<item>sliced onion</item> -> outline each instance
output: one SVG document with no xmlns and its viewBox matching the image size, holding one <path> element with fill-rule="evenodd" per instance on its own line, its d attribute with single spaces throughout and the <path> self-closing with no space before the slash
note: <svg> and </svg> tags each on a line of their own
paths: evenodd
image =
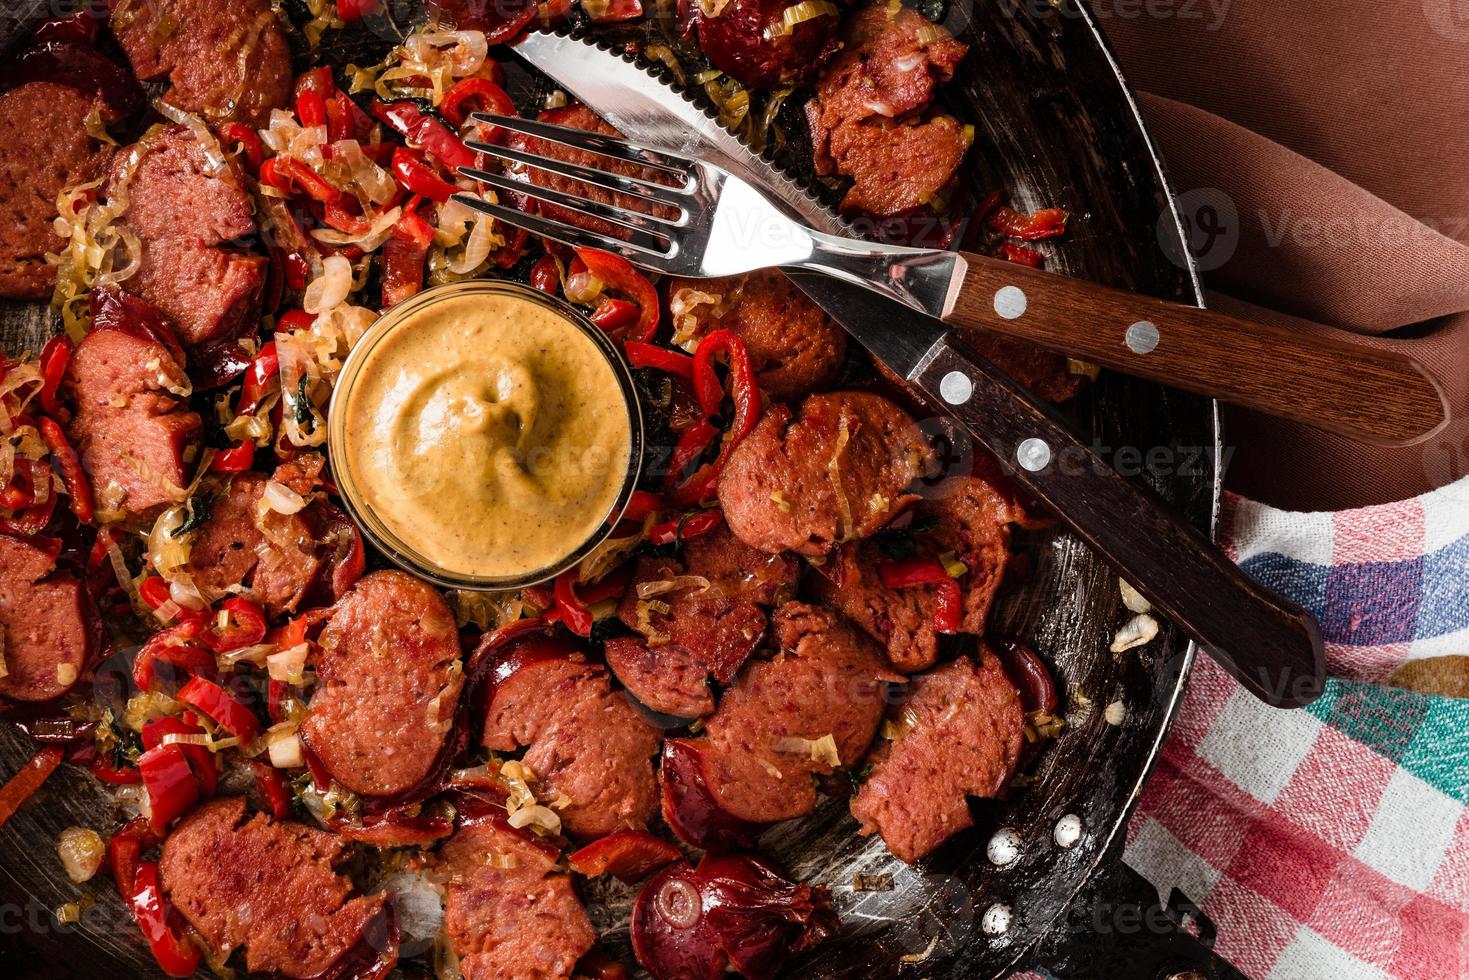
<svg viewBox="0 0 1469 980">
<path fill-rule="evenodd" d="M 106 855 L 106 846 L 100 835 L 93 829 L 73 826 L 63 830 L 57 838 L 58 855 L 69 880 L 78 884 L 90 880 L 100 868 Z"/>
<path fill-rule="evenodd" d="M 517 829 L 531 828 L 549 835 L 559 834 L 561 830 L 561 821 L 559 815 L 548 807 L 538 804 L 519 808 L 509 815 L 508 821 L 511 826 Z"/>
<path fill-rule="evenodd" d="M 460 275 L 468 275 L 480 269 L 488 259 L 493 248 L 504 244 L 503 238 L 496 233 L 494 218 L 489 215 L 477 212 L 473 220 L 473 227 L 461 257 L 450 262 L 448 267 L 451 272 Z"/>
<path fill-rule="evenodd" d="M 266 483 L 262 496 L 262 502 L 268 510 L 285 515 L 292 515 L 303 509 L 307 503 L 306 498 L 296 492 L 289 487 L 275 480 L 271 480 Z"/>
<path fill-rule="evenodd" d="M 310 650 L 309 644 L 303 642 L 285 650 L 270 654 L 265 657 L 265 663 L 268 675 L 272 680 L 292 684 L 300 684 Z"/>
<path fill-rule="evenodd" d="M 198 144 L 206 160 L 205 172 L 212 176 L 221 173 L 227 165 L 227 158 L 216 139 L 202 119 L 161 99 L 154 99 L 153 106 L 158 113 L 173 122 L 188 127 Z"/>
<path fill-rule="evenodd" d="M 351 291 L 353 272 L 351 263 L 345 256 L 335 255 L 324 258 L 322 274 L 307 285 L 303 299 L 303 308 L 307 313 L 320 314 L 345 302 Z"/>
<path fill-rule="evenodd" d="M 179 579 L 170 582 L 170 600 L 183 608 L 198 611 L 207 608 L 208 604 L 201 592 L 191 580 Z"/>
<path fill-rule="evenodd" d="M 272 766 L 283 769 L 298 768 L 305 764 L 302 749 L 302 744 L 297 734 L 271 742 L 268 748 L 268 756 Z"/>
<path fill-rule="evenodd" d="M 636 588 L 637 598 L 646 600 L 661 595 L 684 590 L 697 590 L 696 594 L 706 591 L 711 587 L 710 579 L 696 575 L 681 575 L 661 580 L 639 583 Z"/>
</svg>

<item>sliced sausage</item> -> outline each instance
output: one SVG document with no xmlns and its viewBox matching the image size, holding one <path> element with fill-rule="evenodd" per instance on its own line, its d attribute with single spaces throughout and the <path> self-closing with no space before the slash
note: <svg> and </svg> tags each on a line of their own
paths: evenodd
<svg viewBox="0 0 1469 980">
<path fill-rule="evenodd" d="M 105 188 L 110 198 L 125 193 L 129 204 L 123 218 L 144 246 L 138 272 L 123 282 L 124 288 L 148 301 L 172 321 L 183 344 L 193 346 L 238 335 L 256 322 L 265 279 L 267 259 L 227 245 L 254 233 L 253 204 L 237 160 L 227 157 L 224 169 L 212 174 L 204 150 L 188 127 L 178 126 L 164 130 L 136 148 L 117 157 Z M 142 152 L 129 181 L 125 177 L 127 163 L 135 152 Z"/>
<path fill-rule="evenodd" d="M 7 138 L 0 142 L 0 297 L 41 301 L 50 298 L 56 279 L 56 267 L 45 261 L 46 252 L 58 252 L 65 243 L 54 231 L 58 197 L 63 188 L 95 180 L 105 172 L 113 148 L 87 134 L 86 117 L 102 105 L 96 96 L 65 85 L 36 81 L 0 94 L 0 119 L 6 120 Z"/>
<path fill-rule="evenodd" d="M 875 643 L 829 609 L 791 602 L 779 608 L 771 619 L 781 653 L 771 661 L 753 661 L 721 699 L 718 709 L 706 722 L 705 777 L 721 808 L 740 820 L 766 824 L 807 814 L 815 807 L 816 792 L 810 776 L 829 773 L 855 764 L 866 751 L 884 712 L 884 682 L 897 679 L 886 667 Z M 829 735 L 836 749 L 834 758 L 822 743 Z"/>
<path fill-rule="evenodd" d="M 953 117 L 925 112 L 939 84 L 950 79 L 968 49 L 917 12 L 897 4 L 877 3 L 850 17 L 843 35 L 843 51 L 822 73 L 815 98 L 805 106 L 817 173 L 847 175 L 854 181 L 842 203 L 843 209 L 885 217 L 901 214 L 931 203 L 951 185 L 971 139 Z"/>
<path fill-rule="evenodd" d="M 707 4 L 694 0 L 680 0 L 680 18 L 689 22 L 697 33 L 700 49 L 714 66 L 748 87 L 760 89 L 792 84 L 808 78 L 835 50 L 839 13 L 836 7 L 788 27 L 783 16 L 792 7 L 784 0 L 727 0 L 723 3 Z M 706 12 L 706 7 L 718 10 L 712 15 Z"/>
<path fill-rule="evenodd" d="M 838 377 L 846 352 L 846 333 L 782 274 L 772 268 L 737 277 L 702 280 L 672 280 L 669 293 L 677 334 L 691 333 L 700 336 L 719 329 L 729 329 L 743 339 L 752 359 L 759 387 L 772 399 L 786 402 L 829 387 Z"/>
<path fill-rule="evenodd" d="M 189 383 L 181 364 L 165 342 L 120 327 L 95 329 L 80 342 L 67 371 L 66 384 L 77 408 L 68 428 L 95 491 L 99 511 L 104 519 L 148 520 L 165 506 L 178 502 L 190 481 L 185 462 L 186 450 L 195 442 L 202 425 L 199 415 L 184 408 Z"/>
<path fill-rule="evenodd" d="M 169 103 L 214 123 L 236 120 L 255 126 L 265 126 L 271 109 L 286 105 L 292 82 L 290 48 L 280 21 L 268 0 L 233 0 L 227 4 L 211 0 L 108 0 L 113 31 L 139 78 L 148 81 L 167 76 L 172 86 L 166 98 Z"/>
<path fill-rule="evenodd" d="M 715 709 L 708 683 L 710 677 L 722 685 L 730 682 L 766 634 L 767 618 L 764 608 L 791 596 L 798 571 L 796 558 L 757 551 L 736 539 L 725 525 L 684 543 L 683 563 L 669 557 L 641 557 L 632 582 L 619 608 L 620 619 L 643 635 L 643 639 L 617 638 L 606 643 L 605 654 L 609 666 L 630 693 L 652 710 L 680 717 L 701 717 Z"/>
<path fill-rule="evenodd" d="M 400 571 L 378 571 L 363 578 L 334 608 L 319 637 L 320 652 L 316 665 L 318 681 L 300 732 L 306 745 L 336 781 L 353 792 L 374 796 L 391 796 L 409 792 L 432 774 L 454 722 L 455 711 L 463 681 L 456 621 L 446 602 L 434 588 Z"/>
<path fill-rule="evenodd" d="M 260 473 L 241 473 L 224 485 L 213 499 L 210 517 L 199 529 L 189 553 L 188 571 L 207 599 L 213 601 L 228 594 L 240 592 L 261 603 L 271 617 L 295 611 L 320 572 L 322 562 L 316 545 L 302 512 L 286 515 L 262 506 L 262 498 L 269 479 Z"/>
<path fill-rule="evenodd" d="M 53 571 L 56 554 L 31 542 L 0 534 L 0 638 L 3 642 L 4 677 L 0 677 L 0 695 L 17 701 L 35 702 L 50 700 L 66 692 L 78 681 L 92 651 L 94 642 L 90 623 L 95 622 L 83 584 L 72 576 Z"/>
<path fill-rule="evenodd" d="M 811 556 L 823 555 L 840 542 L 868 537 L 916 499 L 907 488 L 927 470 L 932 455 L 924 435 L 910 416 L 889 400 L 871 393 L 847 391 L 811 396 L 801 403 L 796 417 L 783 405 L 769 411 L 750 435 L 734 449 L 719 482 L 718 497 L 733 533 L 751 547 L 774 553 L 787 550 Z"/>
<path fill-rule="evenodd" d="M 460 972 L 464 980 L 554 980 L 571 976 L 578 960 L 591 949 L 597 937 L 568 875 L 556 871 L 557 850 L 509 826 L 502 818 L 483 819 L 462 827 L 440 849 L 436 862 L 448 875 L 443 925 L 459 961 Z"/>
<path fill-rule="evenodd" d="M 161 882 L 169 900 L 222 960 L 244 946 L 247 970 L 301 979 L 321 975 L 361 943 L 384 943 L 387 934 L 382 919 L 385 895 L 353 896 L 353 883 L 333 869 L 345 859 L 348 843 L 336 835 L 292 822 L 276 822 L 263 813 L 247 817 L 243 797 L 213 799 L 182 820 L 164 842 L 160 864 Z"/>
<path fill-rule="evenodd" d="M 589 840 L 622 829 L 643 829 L 657 808 L 657 791 L 651 761 L 662 743 L 658 732 L 644 721 L 623 692 L 612 690 L 606 669 L 584 661 L 572 645 L 545 640 L 533 648 L 517 647 L 514 660 L 501 663 L 488 699 L 483 744 L 492 751 L 507 752 L 526 746 L 522 762 L 533 771 L 547 801 L 561 800 L 557 811 L 568 834 Z"/>
<path fill-rule="evenodd" d="M 671 178 L 654 169 L 629 162 L 616 160 L 535 137 L 513 136 L 512 144 L 526 152 L 649 182 L 671 183 Z M 525 174 L 532 183 L 558 190 L 597 202 L 635 211 L 651 211 L 671 218 L 676 216 L 674 210 L 662 205 L 646 205 L 636 196 L 607 190 L 535 168 L 525 168 Z M 622 134 L 584 105 L 573 105 L 541 112 L 540 121 L 620 138 Z M 550 219 L 567 223 L 599 234 L 625 238 L 630 234 L 627 230 L 600 219 L 573 212 L 563 207 L 538 201 L 535 206 L 540 214 Z"/>
<path fill-rule="evenodd" d="M 909 863 L 924 857 L 949 837 L 973 824 L 966 798 L 993 796 L 1013 774 L 1023 743 L 1024 716 L 1019 694 L 992 653 L 982 649 L 979 664 L 965 656 L 912 679 L 905 703 L 892 706 L 892 718 L 902 732 L 895 740 L 880 742 L 869 757 L 874 767 L 850 806 L 863 834 L 880 833 L 892 854 Z"/>
<path fill-rule="evenodd" d="M 981 476 L 953 476 L 938 484 L 935 497 L 921 501 L 913 507 L 913 531 L 891 530 L 894 540 L 843 545 L 815 578 L 818 594 L 886 646 L 890 663 L 905 674 L 927 669 L 938 659 L 938 635 L 934 628 L 937 586 L 927 584 L 889 590 L 881 581 L 879 566 L 898 543 L 917 555 L 951 555 L 969 570 L 958 579 L 962 598 L 961 632 L 982 635 L 990 608 L 1010 556 L 1010 524 L 1025 519 L 1024 511 L 1010 494 Z"/>
</svg>

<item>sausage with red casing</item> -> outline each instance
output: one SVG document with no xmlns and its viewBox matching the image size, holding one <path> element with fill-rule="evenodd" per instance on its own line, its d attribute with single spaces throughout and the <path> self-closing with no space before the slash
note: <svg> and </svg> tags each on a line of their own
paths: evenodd
<svg viewBox="0 0 1469 980">
<path fill-rule="evenodd" d="M 75 577 L 55 571 L 56 552 L 31 541 L 0 535 L 0 635 L 4 639 L 3 656 L 5 675 L 0 680 L 0 696 L 16 701 L 35 702 L 51 700 L 66 692 L 77 682 L 93 651 L 95 640 L 91 626 L 94 619 L 86 589 Z"/>
</svg>

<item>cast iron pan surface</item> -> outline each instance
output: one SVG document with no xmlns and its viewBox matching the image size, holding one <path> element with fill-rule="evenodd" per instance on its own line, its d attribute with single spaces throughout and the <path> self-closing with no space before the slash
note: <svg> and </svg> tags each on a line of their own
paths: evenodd
<svg viewBox="0 0 1469 980">
<path fill-rule="evenodd" d="M 843 934 L 790 967 L 790 977 L 992 977 L 1035 958 L 1037 946 L 1100 863 L 1115 862 L 1125 823 L 1164 736 L 1194 654 L 1192 646 L 1166 624 L 1151 645 L 1119 655 L 1107 648 L 1125 619 L 1115 575 L 1066 532 L 1024 534 L 1018 544 L 1032 568 L 1027 581 L 1004 597 L 991 619 L 991 636 L 1027 641 L 1052 668 L 1069 724 L 1029 770 L 1034 782 L 1007 800 L 976 802 L 977 825 L 915 868 L 890 857 L 879 840 L 858 838 L 845 801 L 827 800 L 813 817 L 769 832 L 763 846 L 799 880 L 829 885 L 845 925 Z M 972 190 L 1004 189 L 1017 210 L 1060 205 L 1072 213 L 1071 232 L 1048 252 L 1049 269 L 1174 300 L 1198 303 L 1200 294 L 1183 249 L 1165 178 L 1109 52 L 1089 15 L 1067 1 L 1056 6 L 958 0 L 944 14 L 944 24 L 972 49 L 944 95 L 956 115 L 978 127 L 967 178 Z M 15 976 L 161 976 L 105 873 L 78 887 L 65 877 L 55 851 L 56 836 L 67 826 L 90 826 L 106 836 L 119 824 L 108 797 L 89 774 L 65 766 L 0 830 L 1 968 Z M 1217 509 L 1219 431 L 1212 402 L 1130 379 L 1105 375 L 1073 405 L 1074 420 L 1106 459 L 1146 481 L 1201 528 L 1211 529 Z M 409 4 L 369 28 L 327 34 L 315 59 L 335 66 L 375 63 L 416 19 Z M 592 885 L 585 898 L 605 946 L 627 964 L 634 963 L 625 935 L 633 889 Z M 0 342 L 7 352 L 35 351 L 56 326 L 44 306 L 0 303 Z M 14 5 L 0 22 L 0 48 L 9 48 L 28 22 L 59 12 L 44 0 Z M 503 54 L 520 111 L 530 113 L 548 88 Z M 0 725 L 0 773 L 14 773 L 35 749 L 10 725 Z M 986 859 L 986 844 L 999 827 L 1019 834 L 1021 857 L 1003 869 Z M 1070 849 L 1055 844 L 1054 825 L 1066 814 L 1080 817 L 1083 834 Z M 1067 975 L 1142 975 L 1082 958 Z M 855 892 L 853 874 L 891 875 L 892 890 Z M 79 924 L 60 926 L 53 910 L 79 899 L 85 907 Z M 1010 911 L 1008 930 L 991 935 L 985 913 L 1000 904 Z M 635 29 L 615 32 L 632 40 L 661 33 L 656 14 Z M 1103 709 L 1119 699 L 1127 709 L 1121 726 L 1107 724 Z M 432 975 L 421 959 L 399 967 L 402 976 Z M 1045 957 L 1067 961 L 1067 949 L 1053 938 Z M 804 162 L 797 153 L 781 161 L 799 172 Z M 962 470 L 966 450 L 960 445 L 951 462 Z"/>
</svg>

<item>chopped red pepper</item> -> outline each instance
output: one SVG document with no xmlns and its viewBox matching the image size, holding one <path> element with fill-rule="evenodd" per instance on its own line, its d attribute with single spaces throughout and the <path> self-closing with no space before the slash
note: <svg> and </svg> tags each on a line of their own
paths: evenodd
<svg viewBox="0 0 1469 980">
<path fill-rule="evenodd" d="M 293 251 L 286 253 L 284 261 L 286 277 L 286 283 L 292 290 L 299 290 L 305 288 L 311 269 L 310 261 L 300 252 Z"/>
<path fill-rule="evenodd" d="M 606 2 L 594 5 L 594 10 L 589 9 L 590 21 L 599 24 L 621 22 L 631 20 L 641 16 L 644 10 L 641 0 L 606 0 Z"/>
<path fill-rule="evenodd" d="M 153 689 L 155 677 L 155 664 L 161 662 L 191 676 L 199 674 L 214 676 L 216 669 L 216 661 L 212 651 L 205 645 L 204 636 L 206 632 L 205 614 L 184 610 L 179 622 L 155 633 L 148 639 L 135 657 L 132 669 L 133 682 L 141 692 Z M 162 577 L 147 580 L 163 582 Z"/>
<path fill-rule="evenodd" d="M 709 533 L 723 524 L 723 516 L 721 510 L 711 509 L 687 515 L 680 520 L 659 525 L 651 529 L 649 539 L 653 545 L 659 546 L 677 543 Z"/>
<path fill-rule="evenodd" d="M 209 468 L 210 472 L 227 474 L 243 472 L 249 470 L 253 464 L 255 452 L 255 446 L 253 440 L 247 440 L 228 449 L 218 452 L 212 459 Z"/>
<path fill-rule="evenodd" d="M 90 769 L 102 782 L 112 785 L 128 785 L 140 783 L 142 779 L 141 771 L 132 766 L 114 766 L 110 760 L 102 756 L 98 756 L 90 763 Z"/>
<path fill-rule="evenodd" d="M 610 334 L 636 323 L 640 318 L 641 312 L 637 305 L 628 301 L 604 297 L 590 315 L 591 322 Z"/>
<path fill-rule="evenodd" d="M 219 134 L 227 144 L 236 144 L 244 155 L 250 172 L 257 174 L 265 158 L 264 147 L 257 133 L 247 125 L 237 122 L 229 122 L 219 126 Z"/>
<path fill-rule="evenodd" d="M 662 499 L 659 495 L 647 491 L 637 490 L 631 496 L 619 520 L 637 522 L 641 522 L 648 516 L 662 509 L 663 505 Z"/>
<path fill-rule="evenodd" d="M 18 459 L 11 486 L 6 488 L 5 499 L 11 499 L 10 491 L 17 481 L 24 481 L 25 486 L 19 499 L 19 507 L 6 506 L 14 512 L 12 517 L 0 517 L 0 532 L 23 537 L 30 537 L 38 534 L 46 528 L 54 512 L 57 494 L 49 491 L 43 500 L 36 504 L 34 490 L 38 480 L 50 480 L 50 473 L 45 464 L 35 461 Z"/>
<path fill-rule="evenodd" d="M 42 377 L 42 386 L 37 396 L 43 412 L 63 422 L 67 421 L 69 414 L 57 399 L 59 388 L 75 350 L 73 342 L 64 335 L 49 339 L 42 349 L 38 364 Z"/>
<path fill-rule="evenodd" d="M 62 761 L 64 749 L 59 746 L 47 746 L 35 754 L 0 790 L 0 826 L 4 825 L 13 814 L 35 793 Z"/>
<path fill-rule="evenodd" d="M 675 449 L 670 478 L 676 482 L 689 466 L 712 442 L 710 417 L 718 413 L 724 397 L 724 389 L 714 369 L 714 358 L 721 352 L 727 353 L 730 364 L 730 387 L 734 405 L 734 418 L 728 435 L 715 461 L 704 466 L 684 482 L 670 487 L 669 496 L 674 504 L 692 505 L 712 495 L 722 469 L 730 454 L 758 423 L 763 408 L 749 355 L 742 339 L 727 329 L 713 332 L 702 340 L 694 358 L 694 385 L 705 419 L 686 432 Z"/>
<path fill-rule="evenodd" d="M 413 100 L 405 99 L 390 102 L 375 98 L 370 105 L 371 115 L 403 136 L 410 146 L 424 150 L 452 170 L 475 166 L 476 154 L 468 149 L 455 133 L 421 104 Z"/>
<path fill-rule="evenodd" d="M 298 94 L 296 104 L 297 115 L 303 128 L 308 128 L 326 125 L 326 103 L 324 94 L 312 88 L 304 88 Z"/>
<path fill-rule="evenodd" d="M 673 504 L 685 506 L 698 502 L 708 496 L 717 479 L 718 471 L 714 463 L 706 464 L 686 479 L 684 475 L 692 464 L 699 459 L 720 435 L 720 430 L 706 419 L 692 426 L 682 434 L 674 449 L 665 481 L 666 495 Z"/>
<path fill-rule="evenodd" d="M 345 23 L 353 23 L 363 19 L 377 10 L 381 4 L 381 0 L 336 0 L 337 15 Z"/>
<path fill-rule="evenodd" d="M 221 630 L 216 622 L 212 646 L 216 652 L 227 652 L 262 642 L 268 630 L 265 614 L 261 606 L 256 602 L 237 596 L 225 599 L 219 606 L 226 624 Z"/>
<path fill-rule="evenodd" d="M 251 759 L 250 763 L 260 792 L 270 807 L 272 815 L 277 819 L 284 819 L 290 815 L 293 796 L 288 782 L 283 773 L 264 759 Z"/>
<path fill-rule="evenodd" d="M 652 368 L 676 375 L 692 382 L 694 378 L 694 359 L 689 355 L 660 345 L 635 341 L 626 341 L 623 346 L 624 352 L 630 364 L 635 368 Z"/>
<path fill-rule="evenodd" d="M 199 801 L 199 787 L 188 758 L 179 744 L 160 744 L 139 756 L 138 765 L 150 804 L 149 828 L 156 834 L 163 835 L 171 822 L 194 806 Z"/>
<path fill-rule="evenodd" d="M 303 162 L 290 157 L 277 156 L 264 161 L 260 168 L 260 181 L 287 194 L 293 193 L 298 189 L 314 200 L 327 204 L 342 205 L 349 197 L 346 192 L 332 185 Z"/>
<path fill-rule="evenodd" d="M 164 898 L 157 862 L 141 862 L 126 893 L 129 908 L 140 927 L 160 968 L 169 975 L 175 977 L 189 977 L 197 970 L 200 960 L 200 952 L 172 919 L 172 910 Z"/>
<path fill-rule="evenodd" d="M 394 230 L 394 234 L 400 234 L 408 238 L 415 244 L 425 248 L 432 242 L 435 232 L 434 227 L 418 213 L 422 198 L 415 194 L 404 208 L 400 219 Z"/>
<path fill-rule="evenodd" d="M 1034 268 L 1043 268 L 1045 260 L 1044 256 L 1033 249 L 1009 242 L 1000 243 L 997 253 L 998 257 L 1010 262 Z"/>
<path fill-rule="evenodd" d="M 609 872 L 624 883 L 635 884 L 645 879 L 654 871 L 680 858 L 682 854 L 677 847 L 647 832 L 626 830 L 608 834 L 569 855 L 571 870 L 588 877 L 596 877 Z"/>
<path fill-rule="evenodd" d="M 109 866 L 120 893 L 125 896 L 130 892 L 143 851 L 157 844 L 158 840 L 149 827 L 147 819 L 141 816 L 133 819 L 113 833 L 107 844 Z"/>
<path fill-rule="evenodd" d="M 157 609 L 171 598 L 170 585 L 166 579 L 160 576 L 152 576 L 144 580 L 138 590 L 140 598 L 152 609 Z"/>
<path fill-rule="evenodd" d="M 399 234 L 396 230 L 383 245 L 382 306 L 385 310 L 414 295 L 422 289 L 424 266 L 428 248 L 416 242 L 409 234 Z"/>
<path fill-rule="evenodd" d="M 456 128 L 462 127 L 471 109 L 466 103 L 477 100 L 482 104 L 477 110 L 503 116 L 514 115 L 515 109 L 512 100 L 502 87 L 489 79 L 481 77 L 468 77 L 454 84 L 445 95 L 438 109 L 443 118 Z M 480 131 L 479 138 L 490 142 L 502 132 L 500 127 L 486 125 Z"/>
<path fill-rule="evenodd" d="M 635 324 L 627 327 L 627 340 L 650 342 L 656 334 L 660 316 L 660 308 L 656 289 L 648 279 L 623 257 L 600 249 L 584 247 L 575 250 L 576 258 L 570 276 L 574 277 L 585 272 L 602 284 L 602 289 L 622 294 L 640 309 L 639 316 Z"/>
<path fill-rule="evenodd" d="M 585 637 L 590 636 L 594 619 L 585 601 L 575 593 L 575 585 L 577 573 L 576 569 L 570 569 L 557 577 L 555 581 L 555 594 L 556 610 L 562 623 L 575 634 Z"/>
<path fill-rule="evenodd" d="M 921 585 L 937 586 L 934 627 L 937 632 L 947 634 L 958 633 L 962 620 L 962 594 L 959 583 L 950 575 L 938 558 L 928 557 L 901 561 L 884 561 L 879 563 L 878 570 L 881 583 L 889 589 L 899 589 Z"/>
<path fill-rule="evenodd" d="M 1028 241 L 1056 237 L 1064 234 L 1069 215 L 1066 210 L 1059 208 L 1040 209 L 1029 215 L 1023 215 L 1008 207 L 999 207 L 988 219 L 989 227 L 1007 237 Z"/>
<path fill-rule="evenodd" d="M 217 787 L 218 771 L 213 754 L 207 746 L 176 742 L 172 742 L 181 750 L 188 761 L 201 799 L 206 799 L 213 796 Z M 191 711 L 184 717 L 162 717 L 151 719 L 145 723 L 141 735 L 145 751 L 164 745 L 165 736 L 176 735 L 197 736 L 207 734 L 196 722 Z"/>
<path fill-rule="evenodd" d="M 177 692 L 177 699 L 199 710 L 231 735 L 247 742 L 257 736 L 260 729 L 260 723 L 254 714 L 217 683 L 195 676 Z"/>
<path fill-rule="evenodd" d="M 543 256 L 534 263 L 530 271 L 529 280 L 531 286 L 550 295 L 556 295 L 560 286 L 560 269 L 555 257 L 548 254 Z"/>
<path fill-rule="evenodd" d="M 455 186 L 439 177 L 421 155 L 404 147 L 398 147 L 393 152 L 391 170 L 399 184 L 412 193 L 439 203 L 446 201 L 458 190 Z"/>
<path fill-rule="evenodd" d="M 95 511 L 91 487 L 77 454 L 59 425 L 51 418 L 43 416 L 39 421 L 39 430 L 59 470 L 69 496 L 71 510 L 80 522 L 88 524 L 94 519 Z"/>
</svg>

